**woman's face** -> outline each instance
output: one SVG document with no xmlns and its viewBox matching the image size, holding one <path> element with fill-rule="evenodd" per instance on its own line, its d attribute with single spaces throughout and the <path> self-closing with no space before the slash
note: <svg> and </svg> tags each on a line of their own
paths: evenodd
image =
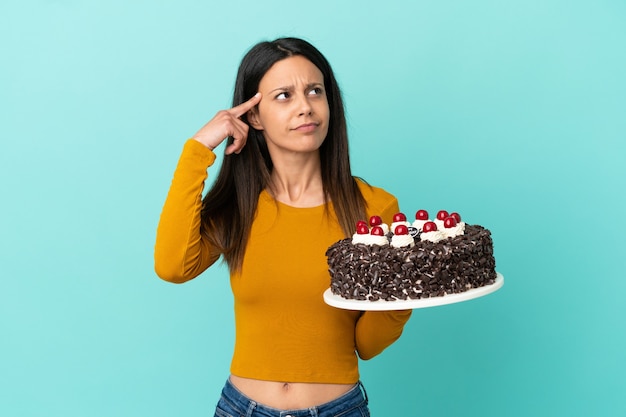
<svg viewBox="0 0 626 417">
<path fill-rule="evenodd" d="M 327 135 L 329 124 L 330 112 L 324 84 L 323 75 L 319 69 L 307 59 L 301 56 L 293 56 L 277 62 L 269 69 L 260 81 L 259 90 L 262 94 L 262 99 L 257 108 L 251 111 L 248 118 L 252 126 L 258 130 L 262 130 L 269 150 L 273 156 L 279 152 L 294 153 L 304 153 L 317 152 Z"/>
</svg>

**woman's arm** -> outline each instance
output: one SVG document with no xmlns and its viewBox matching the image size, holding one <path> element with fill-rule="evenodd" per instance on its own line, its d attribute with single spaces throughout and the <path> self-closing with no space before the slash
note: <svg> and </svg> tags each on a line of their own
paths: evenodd
<svg viewBox="0 0 626 417">
<path fill-rule="evenodd" d="M 207 168 L 212 165 L 215 159 L 215 154 L 205 146 L 195 140 L 189 140 L 185 144 L 174 175 L 161 215 L 157 231 L 155 250 L 155 270 L 158 276 L 167 281 L 181 283 L 196 277 L 217 260 L 220 254 L 217 250 L 209 245 L 206 239 L 200 233 L 202 201 L 202 193 L 207 174 Z"/>
<path fill-rule="evenodd" d="M 404 326 L 411 316 L 412 310 L 402 310 L 398 311 L 370 311 L 366 312 L 359 318 L 356 328 L 356 346 L 359 357 L 365 360 L 373 358 L 398 339 L 402 333 Z"/>
<path fill-rule="evenodd" d="M 207 238 L 201 234 L 202 193 L 207 174 L 207 169 L 216 160 L 213 150 L 228 137 L 232 137 L 234 142 L 225 148 L 225 154 L 238 153 L 245 145 L 249 126 L 240 118 L 261 101 L 261 94 L 259 93 L 247 101 L 230 109 L 220 111 L 193 136 L 185 145 L 177 166 L 167 198 L 164 205 L 157 231 L 155 250 L 155 270 L 158 276 L 170 282 L 181 283 L 196 277 L 217 260 L 220 255 L 219 250 L 209 244 Z"/>
</svg>

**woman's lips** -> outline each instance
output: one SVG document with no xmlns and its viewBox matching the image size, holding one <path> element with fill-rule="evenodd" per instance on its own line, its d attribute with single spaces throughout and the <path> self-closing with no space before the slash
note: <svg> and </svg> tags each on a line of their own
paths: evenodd
<svg viewBox="0 0 626 417">
<path fill-rule="evenodd" d="M 319 125 L 318 123 L 307 123 L 300 125 L 293 129 L 297 131 L 306 133 L 315 131 Z"/>
</svg>

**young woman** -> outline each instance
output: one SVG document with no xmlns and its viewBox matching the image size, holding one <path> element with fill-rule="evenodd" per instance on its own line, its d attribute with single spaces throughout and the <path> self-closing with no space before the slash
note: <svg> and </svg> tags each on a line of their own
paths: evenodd
<svg viewBox="0 0 626 417">
<path fill-rule="evenodd" d="M 352 234 L 356 221 L 378 213 L 388 222 L 399 209 L 396 197 L 381 189 L 369 185 L 351 175 L 343 103 L 332 69 L 323 55 L 308 42 L 294 38 L 284 38 L 255 45 L 242 60 L 237 77 L 232 108 L 219 112 L 185 144 L 159 221 L 155 251 L 155 268 L 158 275 L 168 281 L 182 283 L 197 276 L 222 257 L 228 265 L 235 304 L 236 341 L 230 374 L 217 407 L 216 416 L 368 416 L 367 397 L 359 379 L 358 358 L 369 359 L 380 353 L 400 336 L 411 311 L 363 312 L 336 309 L 325 304 L 322 295 L 330 283 L 325 256 L 326 249 L 334 242 Z M 227 140 L 222 166 L 212 187 L 203 199 L 202 194 L 207 171 L 216 159 L 214 149 Z"/>
</svg>

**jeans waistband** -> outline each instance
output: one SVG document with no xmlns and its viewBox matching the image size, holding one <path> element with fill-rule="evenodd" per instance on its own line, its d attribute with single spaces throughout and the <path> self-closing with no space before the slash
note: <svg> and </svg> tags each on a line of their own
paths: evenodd
<svg viewBox="0 0 626 417">
<path fill-rule="evenodd" d="M 344 409 L 349 409 L 360 405 L 368 403 L 368 397 L 363 384 L 359 381 L 347 392 L 341 396 L 324 404 L 302 409 L 281 410 L 256 402 L 240 392 L 228 379 L 222 391 L 222 397 L 235 406 L 248 417 L 259 415 L 259 416 L 286 417 L 314 417 L 337 414 Z"/>
</svg>

